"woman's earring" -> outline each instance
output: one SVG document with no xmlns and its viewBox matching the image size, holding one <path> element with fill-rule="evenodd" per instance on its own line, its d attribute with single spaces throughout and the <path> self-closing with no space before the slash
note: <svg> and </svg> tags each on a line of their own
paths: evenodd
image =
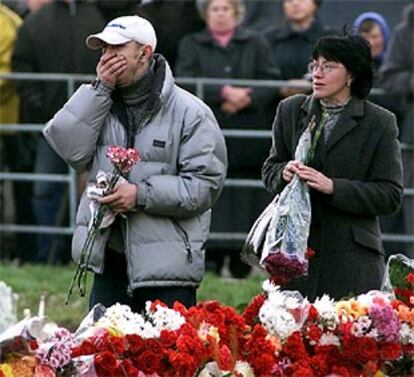
<svg viewBox="0 0 414 377">
<path fill-rule="evenodd" d="M 349 78 L 349 81 L 348 79 L 346 84 L 349 88 L 350 87 L 352 82 Z"/>
</svg>

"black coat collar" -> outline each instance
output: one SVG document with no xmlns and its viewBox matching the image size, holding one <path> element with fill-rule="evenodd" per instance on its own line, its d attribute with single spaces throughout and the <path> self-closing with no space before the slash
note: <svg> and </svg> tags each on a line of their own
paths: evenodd
<svg viewBox="0 0 414 377">
<path fill-rule="evenodd" d="M 364 114 L 364 101 L 353 97 L 343 111 L 328 140 L 326 147 L 326 151 L 328 152 L 348 133 L 358 124 L 356 119 L 362 117 Z M 301 108 L 306 114 L 302 121 L 302 129 L 306 128 L 311 120 L 313 115 L 315 115 L 318 123 L 320 121 L 321 113 L 321 107 L 319 101 L 313 95 L 307 97 L 303 103 Z"/>
</svg>

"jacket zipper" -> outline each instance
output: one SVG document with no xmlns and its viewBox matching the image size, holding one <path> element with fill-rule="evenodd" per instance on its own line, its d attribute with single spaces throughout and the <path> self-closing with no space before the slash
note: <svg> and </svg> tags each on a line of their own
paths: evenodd
<svg viewBox="0 0 414 377">
<path fill-rule="evenodd" d="M 190 264 L 191 262 L 192 264 L 193 260 L 191 245 L 189 239 L 188 234 L 184 228 L 175 220 L 173 220 L 173 222 L 179 230 L 183 237 L 183 239 L 185 246 L 187 254 L 187 259 Z"/>
</svg>

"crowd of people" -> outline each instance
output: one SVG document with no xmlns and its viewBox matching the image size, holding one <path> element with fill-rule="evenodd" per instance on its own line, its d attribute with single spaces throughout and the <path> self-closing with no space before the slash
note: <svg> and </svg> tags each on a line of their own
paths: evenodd
<svg viewBox="0 0 414 377">
<path fill-rule="evenodd" d="M 312 92 L 313 71 L 308 68 L 315 45 L 322 36 L 343 35 L 342 24 L 335 28 L 327 27 L 319 14 L 323 2 L 319 0 L 287 0 L 262 2 L 237 0 L 151 1 L 124 0 L 120 1 L 28 0 L 24 2 L 9 1 L 0 6 L 0 65 L 1 72 L 70 73 L 96 74 L 100 51 L 88 49 L 85 43 L 86 37 L 103 29 L 108 22 L 118 16 L 139 15 L 151 21 L 157 33 L 157 52 L 163 56 L 175 77 L 206 77 L 228 79 L 283 80 L 287 85 L 274 88 L 224 84 L 206 86 L 203 99 L 212 110 L 221 129 L 250 129 L 271 130 L 278 103 L 297 94 L 308 95 Z M 387 16 L 374 12 L 364 12 L 349 22 L 348 28 L 368 41 L 374 65 L 373 86 L 385 88 L 385 93 L 368 95 L 371 101 L 393 112 L 396 116 L 401 143 L 414 145 L 414 40 L 414 4 L 408 4 L 400 24 L 393 30 L 387 23 Z M 10 81 L 0 80 L 0 124 L 46 124 L 68 99 L 66 82 L 27 80 Z M 13 186 L 14 222 L 18 224 L 33 224 L 49 226 L 62 226 L 68 224 L 68 193 L 66 184 L 46 181 L 16 182 Z M 67 174 L 68 165 L 39 133 L 1 132 L 1 171 L 29 173 Z M 247 232 L 255 219 L 271 198 L 271 194 L 256 189 L 225 187 L 212 212 L 212 232 Z M 38 234 L 34 243 L 32 234 L 21 233 L 15 238 L 9 256 L 0 251 L 0 257 L 6 256 L 24 263 L 67 263 L 70 258 L 70 237 Z M 262 165 L 269 153 L 271 140 L 228 137 L 226 141 L 228 160 L 227 178 L 260 178 Z M 408 195 L 403 198 L 402 210 L 395 215 L 381 217 L 382 233 L 414 235 L 414 196 Z M 213 266 L 220 271 L 226 251 L 231 254 L 230 267 L 235 275 L 243 276 L 249 271 L 239 261 L 240 242 L 209 241 L 208 245 Z M 414 188 L 414 149 L 403 149 L 404 187 Z M 414 242 L 386 242 L 386 253 L 403 252 L 414 258 Z M 275 26 L 270 10 L 283 13 L 283 24 Z M 83 189 L 88 177 L 79 172 L 79 190 Z M 191 92 L 196 93 L 195 85 L 181 85 Z"/>
</svg>

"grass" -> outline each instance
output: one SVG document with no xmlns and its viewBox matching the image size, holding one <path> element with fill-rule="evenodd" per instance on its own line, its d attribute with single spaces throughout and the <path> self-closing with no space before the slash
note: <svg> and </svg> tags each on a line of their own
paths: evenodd
<svg viewBox="0 0 414 377">
<path fill-rule="evenodd" d="M 74 271 L 74 267 L 27 265 L 20 267 L 9 264 L 2 264 L 0 268 L 0 281 L 4 281 L 8 285 L 19 295 L 18 306 L 18 316 L 22 317 L 23 309 L 29 308 L 32 314 L 37 314 L 39 299 L 42 294 L 46 294 L 46 313 L 50 320 L 54 321 L 60 325 L 74 330 L 88 311 L 88 301 L 86 297 L 80 298 L 76 290 L 73 294 L 68 305 L 64 305 L 67 290 Z M 213 300 L 218 300 L 224 304 L 236 307 L 249 302 L 251 298 L 261 292 L 261 283 L 264 279 L 264 275 L 253 274 L 249 278 L 240 280 L 224 278 L 208 273 L 198 291 L 198 301 Z M 88 275 L 88 283 L 92 281 L 92 276 Z M 91 292 L 89 287 L 87 292 Z"/>
</svg>

